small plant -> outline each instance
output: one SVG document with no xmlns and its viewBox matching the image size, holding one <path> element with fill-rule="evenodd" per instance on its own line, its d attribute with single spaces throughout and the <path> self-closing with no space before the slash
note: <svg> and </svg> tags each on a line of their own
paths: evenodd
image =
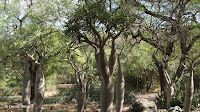
<svg viewBox="0 0 200 112">
<path fill-rule="evenodd" d="M 158 108 L 165 108 L 166 106 L 166 101 L 167 97 L 166 99 L 166 93 L 165 92 L 161 92 L 161 94 L 160 92 L 156 98 L 156 104 Z"/>
<path fill-rule="evenodd" d="M 172 107 L 178 106 L 182 108 L 183 108 L 184 99 L 185 93 L 185 91 L 181 90 L 177 90 L 173 96 L 170 103 Z"/>
<path fill-rule="evenodd" d="M 192 105 L 192 109 L 196 110 L 194 109 L 199 108 L 200 108 L 200 93 L 196 92 L 194 92 L 193 95 Z"/>
</svg>

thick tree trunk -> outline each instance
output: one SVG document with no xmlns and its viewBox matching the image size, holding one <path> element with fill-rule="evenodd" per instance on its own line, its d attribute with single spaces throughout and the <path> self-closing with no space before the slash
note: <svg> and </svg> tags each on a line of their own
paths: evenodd
<svg viewBox="0 0 200 112">
<path fill-rule="evenodd" d="M 85 106 L 86 108 L 86 102 L 87 104 L 86 99 L 86 82 L 84 78 L 82 76 L 81 78 L 80 76 L 79 81 L 77 81 L 78 87 L 78 95 L 77 99 L 78 103 L 78 112 L 84 112 Z"/>
<path fill-rule="evenodd" d="M 101 112 L 113 112 L 113 104 L 114 94 L 114 90 L 112 78 L 113 74 L 112 75 L 108 65 L 106 57 L 104 50 L 105 49 L 100 49 L 98 56 L 98 61 L 96 62 L 99 62 L 98 66 L 102 77 L 102 81 L 100 93 L 100 100 Z"/>
<path fill-rule="evenodd" d="M 122 112 L 123 105 L 124 101 L 124 97 L 125 89 L 124 90 L 125 85 L 124 74 L 123 76 L 120 60 L 118 56 L 118 72 L 116 86 L 116 112 Z"/>
<path fill-rule="evenodd" d="M 35 104 L 36 102 L 35 107 L 35 111 L 37 112 L 41 112 L 42 110 L 41 109 L 44 97 L 45 86 L 45 82 L 44 75 L 42 71 L 41 64 L 37 64 L 36 76 L 35 91 Z"/>
<path fill-rule="evenodd" d="M 31 77 L 29 69 L 29 64 L 27 59 L 25 66 L 25 68 L 23 76 L 23 88 L 22 92 L 23 90 L 22 95 L 22 104 L 25 105 L 30 105 L 30 98 L 31 94 L 30 96 L 31 90 Z M 23 112 L 28 112 L 29 110 L 29 108 L 25 108 L 24 107 Z"/>
<path fill-rule="evenodd" d="M 109 79 L 103 79 L 102 82 L 101 87 L 100 100 L 101 112 L 113 112 L 113 104 L 114 94 L 114 90 L 112 78 L 111 76 Z"/>
<path fill-rule="evenodd" d="M 100 73 L 102 77 L 102 81 L 100 93 L 100 100 L 101 112 L 113 112 L 113 105 L 114 93 L 113 78 L 113 74 L 116 68 L 115 69 L 116 61 L 116 54 L 115 39 L 112 40 L 111 54 L 110 52 L 109 62 L 107 62 L 107 58 L 103 47 L 102 46 L 99 48 L 95 50 L 95 55 L 97 56 L 96 61 L 98 63 L 98 67 L 100 71 Z"/>
<path fill-rule="evenodd" d="M 193 73 L 193 71 L 192 69 L 188 80 L 187 83 L 185 91 L 185 95 L 184 108 L 184 112 L 190 112 L 192 101 L 194 89 Z"/>
</svg>

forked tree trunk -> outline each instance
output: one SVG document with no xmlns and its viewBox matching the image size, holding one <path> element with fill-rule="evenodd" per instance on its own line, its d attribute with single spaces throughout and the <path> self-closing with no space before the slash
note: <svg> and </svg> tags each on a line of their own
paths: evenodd
<svg viewBox="0 0 200 112">
<path fill-rule="evenodd" d="M 102 75 L 102 80 L 100 94 L 100 102 L 101 112 L 113 112 L 113 105 L 114 93 L 113 78 L 113 74 L 116 68 L 115 69 L 116 61 L 116 54 L 115 39 L 113 39 L 112 41 L 111 54 L 110 52 L 109 62 L 107 62 L 107 58 L 103 47 L 101 47 L 97 49 L 95 49 L 95 56 L 98 56 L 96 57 L 96 61 L 98 64 L 98 68 L 100 71 L 101 77 Z"/>
<path fill-rule="evenodd" d="M 184 106 L 184 112 L 190 112 L 192 101 L 194 89 L 193 73 L 193 71 L 192 69 L 188 80 L 187 83 L 185 91 L 185 95 Z"/>
<path fill-rule="evenodd" d="M 25 105 L 30 105 L 30 98 L 31 94 L 30 96 L 31 92 L 31 77 L 29 69 L 29 67 L 28 58 L 26 61 L 23 77 L 23 88 L 22 92 L 23 90 L 22 95 L 22 104 Z M 29 108 L 23 108 L 23 112 L 28 112 L 29 110 Z"/>
<path fill-rule="evenodd" d="M 87 101 L 86 96 L 86 82 L 83 76 L 79 78 L 77 82 L 78 88 L 78 95 L 77 99 L 78 103 L 78 112 L 84 112 L 86 105 Z"/>
<path fill-rule="evenodd" d="M 35 112 L 40 112 L 43 110 L 41 109 L 44 97 L 45 86 L 45 82 L 44 75 L 42 71 L 41 64 L 37 64 L 36 76 L 36 80 L 35 83 L 36 81 L 35 86 Z"/>
<path fill-rule="evenodd" d="M 113 84 L 112 77 L 111 77 L 107 79 L 103 79 L 102 81 L 101 88 L 100 99 L 101 103 L 100 101 L 101 106 L 100 104 L 101 108 L 101 112 L 113 112 L 113 105 L 114 93 L 114 89 Z"/>
<path fill-rule="evenodd" d="M 118 56 L 118 72 L 116 86 L 116 112 L 122 112 L 123 105 L 124 101 L 124 97 L 125 89 L 124 90 L 125 84 L 124 75 L 123 74 L 120 61 L 120 59 Z"/>
</svg>

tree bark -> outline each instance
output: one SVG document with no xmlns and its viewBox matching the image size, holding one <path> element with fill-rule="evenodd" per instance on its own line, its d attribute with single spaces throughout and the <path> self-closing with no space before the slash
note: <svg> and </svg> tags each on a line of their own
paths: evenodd
<svg viewBox="0 0 200 112">
<path fill-rule="evenodd" d="M 158 69 L 159 73 L 160 83 L 161 88 L 161 92 L 164 92 L 166 89 L 166 82 L 164 76 L 164 74 L 163 67 L 159 67 Z"/>
<path fill-rule="evenodd" d="M 86 99 L 86 80 L 85 82 L 86 78 L 85 80 L 84 75 L 80 76 L 79 77 L 79 78 L 77 82 L 78 88 L 78 95 L 77 99 L 78 103 L 78 112 L 84 112 L 85 106 L 86 108 L 86 102 L 87 104 Z"/>
<path fill-rule="evenodd" d="M 116 112 L 122 112 L 124 100 L 124 95 L 125 91 L 124 86 L 125 88 L 125 82 L 124 77 L 121 66 L 120 59 L 118 56 L 118 72 L 116 86 Z"/>
<path fill-rule="evenodd" d="M 112 78 L 111 76 L 107 81 L 107 79 L 103 79 L 102 82 L 101 87 L 100 100 L 101 112 L 113 112 L 113 104 L 114 94 L 114 90 Z"/>
<path fill-rule="evenodd" d="M 185 91 L 185 95 L 184 108 L 184 112 L 190 112 L 192 101 L 194 89 L 193 73 L 193 70 L 191 70 L 189 78 L 187 82 L 187 83 Z"/>
<path fill-rule="evenodd" d="M 23 90 L 22 95 L 22 104 L 25 105 L 30 105 L 30 101 L 31 91 L 31 77 L 29 69 L 29 67 L 28 58 L 26 61 L 25 68 L 23 76 L 23 88 L 22 92 Z M 23 108 L 23 112 L 28 112 L 29 110 L 29 108 Z"/>
<path fill-rule="evenodd" d="M 36 80 L 35 83 L 36 81 L 35 86 L 35 104 L 36 102 L 35 107 L 35 111 L 38 112 L 42 112 L 42 109 L 41 109 L 44 97 L 45 85 L 44 75 L 42 71 L 41 64 L 37 64 L 36 76 Z"/>
<path fill-rule="evenodd" d="M 166 82 L 164 74 L 164 70 L 163 65 L 156 57 L 154 53 L 152 56 L 154 60 L 158 70 L 160 80 L 161 92 L 164 92 L 166 89 Z"/>
<path fill-rule="evenodd" d="M 170 105 L 171 99 L 174 93 L 174 89 L 172 85 L 170 84 L 168 84 L 166 92 L 167 94 L 167 109 L 169 109 L 171 105 L 171 103 Z"/>
<path fill-rule="evenodd" d="M 114 92 L 113 81 L 112 77 L 113 79 L 113 74 L 110 74 L 114 72 L 112 71 L 110 71 L 107 61 L 107 59 L 103 48 L 100 48 L 98 55 L 98 66 L 102 77 L 102 81 L 100 93 L 100 100 L 101 112 L 113 112 L 113 106 Z M 116 63 L 112 63 L 114 67 L 114 65 Z M 114 70 L 115 70 L 115 68 L 111 69 Z M 113 55 L 116 55 L 114 54 L 110 53 Z M 116 59 L 112 59 L 113 61 Z M 111 67 L 111 64 L 110 65 Z"/>
<path fill-rule="evenodd" d="M 32 104 L 34 102 L 35 98 L 35 84 L 36 74 L 37 66 L 35 66 L 35 63 L 34 65 L 32 61 L 29 61 L 29 66 L 30 64 L 29 69 L 31 76 L 31 98 L 30 99 Z"/>
<path fill-rule="evenodd" d="M 167 71 L 168 70 L 164 70 L 164 76 L 167 83 L 167 87 L 166 91 L 167 97 L 167 109 L 169 109 L 171 105 L 170 106 L 171 99 L 174 93 L 174 87 L 173 87 L 171 79 Z"/>
<path fill-rule="evenodd" d="M 102 75 L 102 80 L 100 94 L 100 100 L 101 112 L 113 112 L 113 105 L 114 93 L 113 78 L 113 74 L 115 70 L 116 54 L 116 50 L 114 41 L 113 39 L 111 52 L 109 60 L 109 64 L 108 64 L 106 55 L 104 49 L 105 48 L 99 48 L 98 53 L 96 53 L 96 56 L 98 56 L 98 58 L 96 58 L 98 63 L 98 67 L 100 71 L 101 77 Z"/>
</svg>

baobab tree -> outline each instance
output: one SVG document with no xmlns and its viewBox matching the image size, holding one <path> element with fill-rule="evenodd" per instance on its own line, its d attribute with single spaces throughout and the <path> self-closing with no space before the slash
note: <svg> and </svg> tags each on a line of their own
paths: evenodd
<svg viewBox="0 0 200 112">
<path fill-rule="evenodd" d="M 79 42 L 83 42 L 86 43 L 94 48 L 96 62 L 98 66 L 98 69 L 100 72 L 102 80 L 101 86 L 100 99 L 101 111 L 104 112 L 112 112 L 113 110 L 113 100 L 114 96 L 113 79 L 113 75 L 116 69 L 116 58 L 117 60 L 116 51 L 116 40 L 122 33 L 127 31 L 130 22 L 131 22 L 135 21 L 135 17 L 133 15 L 135 14 L 130 14 L 126 9 L 120 2 L 116 2 L 112 1 L 108 2 L 103 0 L 99 0 L 97 1 L 91 1 L 81 2 L 78 7 L 72 15 L 66 25 L 66 34 L 72 35 L 70 36 L 73 37 L 77 37 L 79 41 Z M 106 47 L 110 47 L 110 54 L 104 51 Z"/>
</svg>

